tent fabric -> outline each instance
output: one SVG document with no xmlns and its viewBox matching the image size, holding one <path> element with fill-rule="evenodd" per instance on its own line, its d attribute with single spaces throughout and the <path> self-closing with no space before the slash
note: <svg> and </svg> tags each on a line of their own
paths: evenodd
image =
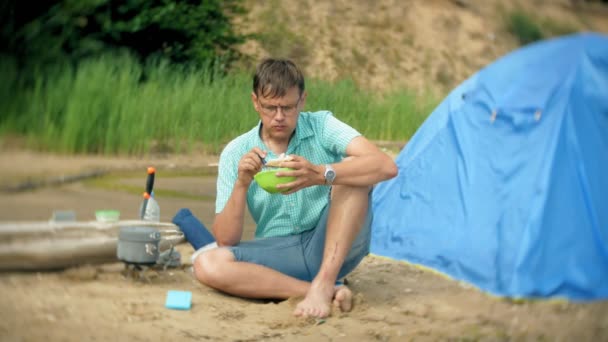
<svg viewBox="0 0 608 342">
<path fill-rule="evenodd" d="M 501 58 L 473 75 L 450 93 L 425 121 L 396 159 L 399 175 L 374 187 L 371 253 L 427 266 L 498 296 L 525 298 L 561 297 L 576 300 L 608 299 L 608 35 L 585 33 L 544 41 L 521 48 Z"/>
</svg>

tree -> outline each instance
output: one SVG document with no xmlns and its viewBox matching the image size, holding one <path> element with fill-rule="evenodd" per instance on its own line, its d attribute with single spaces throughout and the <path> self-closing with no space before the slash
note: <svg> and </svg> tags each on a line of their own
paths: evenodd
<svg viewBox="0 0 608 342">
<path fill-rule="evenodd" d="M 246 37 L 235 33 L 231 25 L 232 16 L 245 13 L 240 0 L 191 0 L 187 1 L 163 0 L 60 0 L 30 3 L 4 0 L 0 4 L 0 20 L 4 22 L 0 37 L 0 52 L 16 57 L 22 63 L 52 63 L 65 58 L 76 61 L 84 57 L 97 54 L 108 49 L 127 48 L 143 58 L 162 56 L 174 62 L 202 64 L 220 61 L 226 67 L 240 55 L 234 47 L 244 41 Z"/>
</svg>

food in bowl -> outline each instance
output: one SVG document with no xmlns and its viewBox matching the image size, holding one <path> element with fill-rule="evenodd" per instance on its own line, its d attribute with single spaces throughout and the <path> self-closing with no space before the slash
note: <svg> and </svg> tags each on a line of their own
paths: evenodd
<svg viewBox="0 0 608 342">
<path fill-rule="evenodd" d="M 254 176 L 254 179 L 262 189 L 272 194 L 283 192 L 287 191 L 289 189 L 278 189 L 276 185 L 288 183 L 294 181 L 297 177 L 289 176 L 282 176 L 280 177 L 276 176 L 276 173 L 282 171 L 290 171 L 294 169 L 288 168 L 276 168 L 262 171 L 258 173 Z"/>
<path fill-rule="evenodd" d="M 268 160 L 264 166 L 269 167 L 280 167 L 280 163 L 283 162 L 292 161 L 293 159 L 293 157 L 289 155 L 285 155 L 283 152 L 278 158 L 274 159 Z"/>
</svg>

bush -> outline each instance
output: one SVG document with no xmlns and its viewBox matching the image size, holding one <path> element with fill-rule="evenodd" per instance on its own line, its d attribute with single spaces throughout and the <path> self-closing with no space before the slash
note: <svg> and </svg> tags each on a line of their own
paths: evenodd
<svg viewBox="0 0 608 342">
<path fill-rule="evenodd" d="M 225 68 L 239 56 L 234 46 L 244 41 L 245 37 L 235 33 L 232 28 L 230 18 L 245 11 L 238 0 L 203 0 L 193 1 L 142 0 L 54 0 L 39 3 L 19 2 L 4 2 L 0 5 L 3 28 L 0 32 L 0 52 L 17 58 L 21 64 L 51 64 L 68 59 L 76 62 L 86 57 L 100 55 L 110 49 L 127 49 L 135 53 L 143 60 L 152 57 L 159 57 L 180 63 L 193 63 L 201 65 L 219 62 Z"/>
<path fill-rule="evenodd" d="M 538 24 L 536 24 L 532 17 L 525 13 L 521 11 L 514 11 L 508 16 L 508 20 L 507 25 L 508 31 L 515 35 L 519 41 L 521 45 L 524 45 L 543 39 L 543 34 Z"/>
</svg>

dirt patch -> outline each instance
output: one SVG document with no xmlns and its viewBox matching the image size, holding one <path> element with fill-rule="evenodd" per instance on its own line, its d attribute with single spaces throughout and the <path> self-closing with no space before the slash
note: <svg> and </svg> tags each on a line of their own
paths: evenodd
<svg viewBox="0 0 608 342">
<path fill-rule="evenodd" d="M 423 93 L 431 91 L 441 97 L 475 72 L 519 46 L 517 39 L 506 30 L 505 18 L 512 10 L 520 9 L 529 14 L 540 27 L 557 26 L 570 27 L 580 31 L 608 32 L 608 6 L 580 1 L 557 0 L 535 1 L 467 0 L 433 0 L 425 1 L 403 0 L 360 1 L 278 0 L 261 2 L 249 0 L 245 2 L 249 12 L 247 18 L 236 21 L 243 33 L 260 33 L 263 39 L 248 42 L 241 50 L 253 57 L 252 63 L 265 56 L 290 57 L 302 65 L 307 76 L 330 81 L 349 79 L 354 81 L 358 86 L 376 91 L 386 91 L 408 89 Z"/>
</svg>

